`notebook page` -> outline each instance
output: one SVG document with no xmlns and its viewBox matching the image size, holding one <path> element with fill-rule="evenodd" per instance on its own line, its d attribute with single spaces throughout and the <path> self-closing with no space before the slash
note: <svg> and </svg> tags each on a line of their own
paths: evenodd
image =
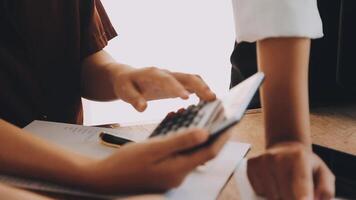
<svg viewBox="0 0 356 200">
<path fill-rule="evenodd" d="M 51 122 L 42 121 L 36 120 L 24 128 L 26 130 L 39 137 L 53 142 L 63 147 L 85 155 L 97 158 L 102 158 L 108 156 L 113 153 L 116 149 L 102 145 L 99 138 L 99 133 L 104 132 L 109 133 L 115 135 L 138 142 L 140 142 L 146 139 L 152 131 L 151 130 L 152 128 L 141 125 L 122 127 L 116 129 L 93 127 L 61 123 Z"/>
</svg>

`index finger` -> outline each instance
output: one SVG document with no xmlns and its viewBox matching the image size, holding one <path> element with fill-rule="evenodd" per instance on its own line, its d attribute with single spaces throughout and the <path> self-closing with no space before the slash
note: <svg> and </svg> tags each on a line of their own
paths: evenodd
<svg viewBox="0 0 356 200">
<path fill-rule="evenodd" d="M 194 75 L 181 73 L 173 72 L 172 74 L 178 81 L 182 83 L 182 84 L 188 91 L 192 93 L 196 93 L 196 94 L 200 99 L 208 101 L 211 101 L 216 99 L 216 95 L 213 93 L 209 87 L 203 80 L 199 75 Z"/>
</svg>

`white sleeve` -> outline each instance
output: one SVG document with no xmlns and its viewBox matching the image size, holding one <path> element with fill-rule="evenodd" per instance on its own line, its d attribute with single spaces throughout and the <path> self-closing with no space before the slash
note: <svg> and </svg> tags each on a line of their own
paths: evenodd
<svg viewBox="0 0 356 200">
<path fill-rule="evenodd" d="M 237 42 L 247 41 L 248 42 L 253 42 L 267 38 L 282 37 L 305 37 L 315 39 L 323 36 L 323 31 L 322 22 L 319 13 L 316 0 L 232 0 L 235 20 L 236 38 Z"/>
</svg>

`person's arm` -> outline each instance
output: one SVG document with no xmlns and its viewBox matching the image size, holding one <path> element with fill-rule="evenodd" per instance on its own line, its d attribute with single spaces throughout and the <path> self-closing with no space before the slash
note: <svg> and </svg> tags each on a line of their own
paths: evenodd
<svg viewBox="0 0 356 200">
<path fill-rule="evenodd" d="M 265 73 L 266 79 L 262 87 L 261 94 L 261 100 L 265 122 L 265 131 L 267 146 L 268 147 L 280 142 L 295 141 L 303 143 L 307 148 L 311 148 L 309 113 L 308 90 L 308 73 L 309 65 L 310 39 L 306 38 L 274 38 L 262 40 L 257 42 L 257 48 L 258 64 L 259 70 Z"/>
<path fill-rule="evenodd" d="M 266 78 L 262 87 L 261 98 L 265 123 L 266 151 L 258 156 L 248 160 L 248 177 L 255 191 L 268 199 L 329 199 L 333 197 L 335 189 L 334 177 L 323 161 L 311 151 L 308 92 L 308 69 L 310 46 L 310 39 L 323 37 L 322 23 L 316 0 L 273 0 L 269 1 L 251 0 L 233 0 L 235 14 L 237 42 L 257 42 L 258 68 L 266 74 Z"/>
<path fill-rule="evenodd" d="M 200 165 L 215 157 L 229 138 L 229 134 L 225 134 L 211 145 L 207 147 L 189 154 L 180 154 L 182 153 L 207 141 L 209 135 L 206 131 L 195 129 L 185 131 L 181 133 L 155 138 L 142 143 L 136 143 L 128 144 L 122 147 L 115 153 L 109 157 L 98 160 L 89 158 L 63 149 L 49 142 L 33 136 L 27 132 L 12 125 L 0 119 L 0 173 L 10 174 L 47 180 L 98 192 L 122 193 L 135 192 L 142 192 L 163 191 L 179 185 L 190 172 Z"/>
<path fill-rule="evenodd" d="M 4 173 L 20 175 L 61 182 L 67 184 L 75 183 L 79 185 L 83 185 L 86 179 L 86 172 L 84 172 L 85 166 L 94 161 L 93 160 L 77 154 L 65 150 L 51 143 L 38 138 L 31 135 L 27 132 L 12 125 L 0 119 L 0 172 Z"/>
<path fill-rule="evenodd" d="M 108 53 L 102 50 L 84 59 L 82 66 L 82 96 L 89 99 L 104 101 L 119 99 L 121 99 L 131 104 L 139 111 L 144 111 L 147 105 L 147 101 L 157 99 L 181 97 L 179 98 L 187 99 L 190 93 L 195 93 L 203 100 L 215 100 L 215 95 L 206 84 L 199 76 L 195 75 L 173 72 L 152 67 L 137 69 L 128 65 L 117 63 Z"/>
<path fill-rule="evenodd" d="M 133 67 L 124 64 L 116 63 L 115 61 L 106 51 L 102 50 L 86 58 L 82 63 L 82 75 L 81 79 L 82 89 L 82 96 L 86 98 L 95 100 L 100 101 L 107 101 L 114 100 L 118 98 L 115 93 L 114 86 L 111 81 L 112 74 L 117 72 L 119 73 L 126 70 L 132 70 Z"/>
<path fill-rule="evenodd" d="M 12 200 L 21 200 L 25 199 L 36 200 L 49 200 L 52 198 L 49 198 L 27 191 L 16 188 L 15 188 L 1 184 L 0 185 L 0 193 L 1 199 Z"/>
<path fill-rule="evenodd" d="M 310 39 L 304 38 L 276 38 L 262 40 L 257 42 L 257 50 L 259 70 L 263 71 L 266 75 L 266 79 L 262 87 L 261 94 L 261 99 L 265 123 L 265 131 L 267 147 L 266 152 L 248 161 L 248 176 L 255 191 L 260 195 L 265 196 L 269 199 L 331 199 L 335 193 L 334 183 L 335 179 L 331 172 L 322 160 L 311 151 L 311 143 L 309 113 L 308 90 L 308 71 L 310 44 Z"/>
</svg>

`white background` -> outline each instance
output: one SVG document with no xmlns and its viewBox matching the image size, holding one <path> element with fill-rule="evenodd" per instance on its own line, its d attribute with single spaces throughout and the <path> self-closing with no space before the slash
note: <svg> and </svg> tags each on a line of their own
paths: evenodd
<svg viewBox="0 0 356 200">
<path fill-rule="evenodd" d="M 106 49 L 117 61 L 137 67 L 154 66 L 171 70 L 198 74 L 202 76 L 208 84 L 219 96 L 228 90 L 230 78 L 230 65 L 229 58 L 232 51 L 235 36 L 233 22 L 231 0 L 132 0 L 101 0 L 119 36 L 111 41 Z M 151 102 L 147 110 L 143 113 L 138 113 L 127 103 L 120 101 L 101 103 L 84 100 L 85 124 L 89 125 L 115 122 L 126 123 L 161 119 L 168 112 L 198 101 L 194 96 L 187 101 L 177 99 L 163 100 Z"/>
</svg>

